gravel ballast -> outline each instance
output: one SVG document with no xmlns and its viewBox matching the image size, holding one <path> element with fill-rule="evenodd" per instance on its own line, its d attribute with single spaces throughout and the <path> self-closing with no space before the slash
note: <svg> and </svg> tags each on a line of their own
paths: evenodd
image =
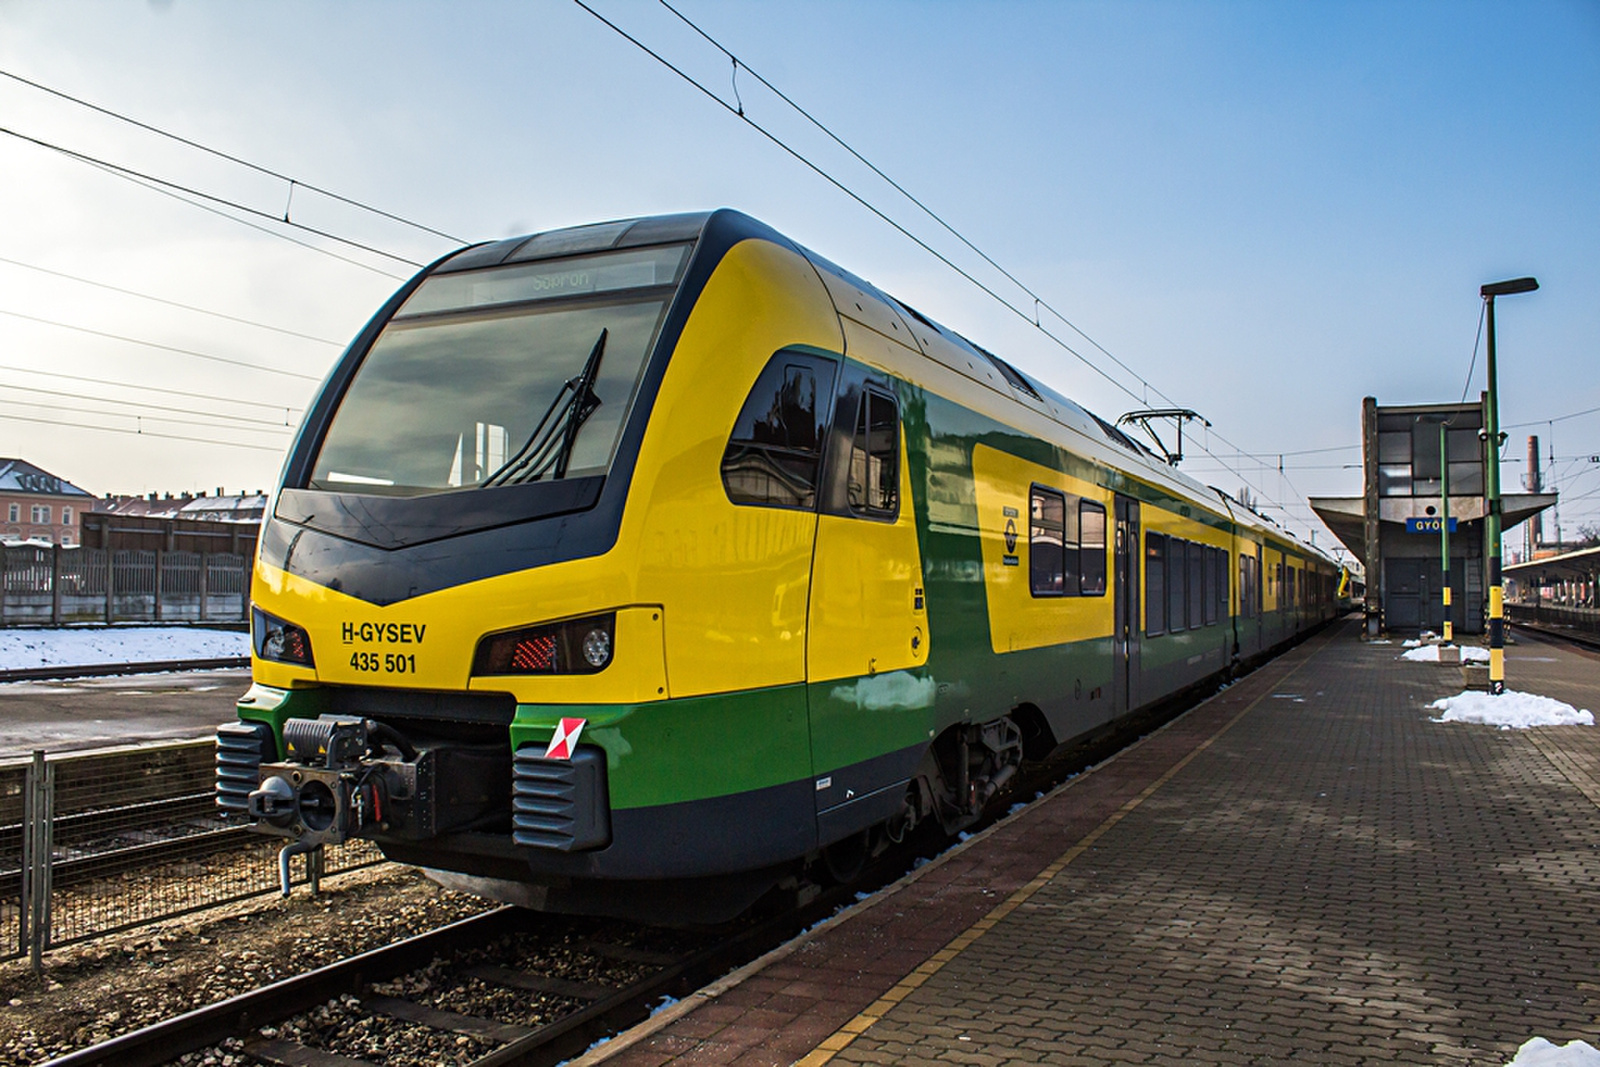
<svg viewBox="0 0 1600 1067">
<path fill-rule="evenodd" d="M 387 864 L 327 878 L 318 896 L 301 887 L 289 898 L 261 898 L 49 953 L 42 974 L 33 974 L 27 960 L 10 961 L 0 968 L 0 1067 L 36 1064 L 172 1016 L 487 910 L 494 905 L 479 898 L 444 890 L 412 869 Z"/>
</svg>

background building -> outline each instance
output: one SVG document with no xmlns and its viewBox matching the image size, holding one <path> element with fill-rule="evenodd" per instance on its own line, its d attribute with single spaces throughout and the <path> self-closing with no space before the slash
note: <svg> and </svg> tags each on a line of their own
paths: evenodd
<svg viewBox="0 0 1600 1067">
<path fill-rule="evenodd" d="M 1362 404 L 1364 495 L 1352 498 L 1311 498 L 1314 511 L 1365 565 L 1369 633 L 1375 625 L 1398 631 L 1441 630 L 1443 621 L 1441 524 L 1450 525 L 1450 575 L 1453 621 L 1458 633 L 1482 633 L 1486 616 L 1485 470 L 1484 397 L 1475 403 L 1381 406 L 1370 396 Z M 1506 532 L 1556 502 L 1554 493 L 1502 494 L 1502 526 Z M 1442 495 L 1448 477 L 1448 505 Z"/>
<path fill-rule="evenodd" d="M 24 460 L 0 458 L 0 519 L 5 520 L 0 527 L 5 541 L 32 541 L 72 546 L 80 543 L 79 528 L 82 514 L 95 503 L 95 498 L 88 492 Z"/>
</svg>

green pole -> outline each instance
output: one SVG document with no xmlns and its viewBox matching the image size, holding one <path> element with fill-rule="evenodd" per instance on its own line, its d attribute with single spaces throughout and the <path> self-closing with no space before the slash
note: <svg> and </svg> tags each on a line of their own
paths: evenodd
<svg viewBox="0 0 1600 1067">
<path fill-rule="evenodd" d="M 1490 693 L 1497 695 L 1504 693 L 1504 610 L 1502 564 L 1502 508 L 1499 473 L 1500 435 L 1498 415 L 1495 313 L 1495 296 L 1533 291 L 1539 287 L 1535 278 L 1527 277 L 1483 285 L 1479 290 L 1486 303 L 1487 331 L 1487 387 L 1485 421 L 1485 536 L 1488 541 L 1489 648 L 1490 652 L 1489 677 Z"/>
<path fill-rule="evenodd" d="M 1489 692 L 1498 695 L 1504 693 L 1504 605 L 1503 600 L 1501 507 L 1499 477 L 1499 427 L 1498 420 L 1494 294 L 1486 294 L 1487 334 L 1487 385 L 1485 423 L 1485 533 L 1488 554 L 1489 640 Z"/>
<path fill-rule="evenodd" d="M 1444 644 L 1453 643 L 1452 596 L 1450 576 L 1449 533 L 1450 514 L 1449 501 L 1449 460 L 1447 448 L 1447 421 L 1440 421 L 1441 502 L 1441 536 L 1443 635 Z"/>
</svg>

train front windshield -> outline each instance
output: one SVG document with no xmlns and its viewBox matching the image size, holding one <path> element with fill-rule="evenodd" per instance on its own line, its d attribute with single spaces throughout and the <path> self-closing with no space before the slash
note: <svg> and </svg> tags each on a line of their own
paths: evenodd
<svg viewBox="0 0 1600 1067">
<path fill-rule="evenodd" d="M 424 281 L 382 330 L 346 390 L 319 451 L 307 488 L 333 491 L 409 496 L 605 473 L 610 466 L 648 357 L 691 246 L 674 245 L 436 275 Z"/>
</svg>

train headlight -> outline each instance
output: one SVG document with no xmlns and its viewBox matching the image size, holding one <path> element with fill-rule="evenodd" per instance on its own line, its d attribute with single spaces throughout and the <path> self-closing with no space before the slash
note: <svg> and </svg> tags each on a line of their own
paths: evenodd
<svg viewBox="0 0 1600 1067">
<path fill-rule="evenodd" d="M 584 658 L 590 666 L 597 670 L 604 668 L 609 663 L 611 656 L 611 634 L 605 629 L 597 627 L 589 630 L 583 639 L 582 650 Z"/>
<path fill-rule="evenodd" d="M 608 666 L 613 656 L 614 612 L 563 622 L 536 626 L 490 635 L 481 640 L 475 654 L 472 674 L 477 675 L 577 674 L 597 673 Z"/>
<path fill-rule="evenodd" d="M 252 612 L 252 633 L 255 656 L 266 660 L 309 667 L 315 666 L 308 632 L 301 628 L 253 607 Z"/>
</svg>

